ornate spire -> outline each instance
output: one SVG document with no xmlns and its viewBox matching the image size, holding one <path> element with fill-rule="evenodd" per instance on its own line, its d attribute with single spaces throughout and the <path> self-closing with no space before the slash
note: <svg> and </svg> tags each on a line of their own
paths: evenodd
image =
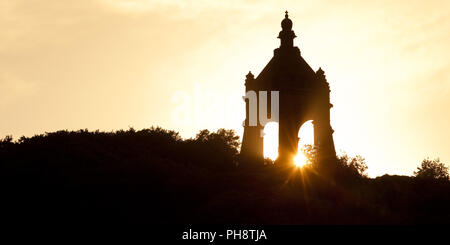
<svg viewBox="0 0 450 245">
<path fill-rule="evenodd" d="M 292 30 L 292 26 L 293 24 L 288 15 L 288 11 L 285 12 L 285 17 L 282 21 L 281 24 L 282 30 L 279 34 L 278 38 L 280 38 L 281 43 L 280 47 L 283 48 L 289 47 L 293 47 L 293 40 L 296 36 L 294 32 Z"/>
</svg>

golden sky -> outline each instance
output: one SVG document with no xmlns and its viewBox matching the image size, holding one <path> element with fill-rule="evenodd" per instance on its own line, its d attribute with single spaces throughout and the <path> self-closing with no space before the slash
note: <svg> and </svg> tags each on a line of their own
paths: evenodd
<svg viewBox="0 0 450 245">
<path fill-rule="evenodd" d="M 129 0 L 1 0 L 0 6 L 0 137 L 11 134 L 15 138 L 63 129 L 75 130 L 82 128 L 106 130 L 126 129 L 130 126 L 139 129 L 157 125 L 179 131 L 185 137 L 190 137 L 203 128 L 216 129 L 222 127 L 233 128 L 242 133 L 244 80 L 250 69 L 256 76 L 269 61 L 279 44 L 277 37 L 285 10 L 289 11 L 297 37 L 294 42 L 313 69 L 323 68 L 331 87 L 331 101 L 334 105 L 331 114 L 336 148 L 352 155 L 359 154 L 366 158 L 371 177 L 386 173 L 410 175 L 425 157 L 439 157 L 446 163 L 450 163 L 450 92 L 450 1 L 205 1 Z M 179 116 L 180 106 L 190 107 L 189 114 Z"/>
</svg>

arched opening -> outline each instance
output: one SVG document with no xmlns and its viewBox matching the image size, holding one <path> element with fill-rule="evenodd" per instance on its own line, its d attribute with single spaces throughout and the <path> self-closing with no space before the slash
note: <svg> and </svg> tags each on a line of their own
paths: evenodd
<svg viewBox="0 0 450 245">
<path fill-rule="evenodd" d="M 311 119 L 302 125 L 298 133 L 299 140 L 298 145 L 298 152 L 296 156 L 294 158 L 294 164 L 299 167 L 301 167 L 309 163 L 309 161 L 306 152 L 307 145 L 314 145 L 314 127 Z"/>
<path fill-rule="evenodd" d="M 278 156 L 278 130 L 279 126 L 277 122 L 270 122 L 265 125 L 264 130 L 264 137 L 263 141 L 264 151 L 264 158 L 269 158 L 275 161 Z"/>
</svg>

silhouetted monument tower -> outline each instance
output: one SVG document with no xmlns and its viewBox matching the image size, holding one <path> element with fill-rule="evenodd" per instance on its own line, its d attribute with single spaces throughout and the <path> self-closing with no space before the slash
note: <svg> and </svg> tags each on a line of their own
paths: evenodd
<svg viewBox="0 0 450 245">
<path fill-rule="evenodd" d="M 296 36 L 292 29 L 292 23 L 287 12 L 281 23 L 282 28 L 278 37 L 281 42 L 280 47 L 274 50 L 274 56 L 256 78 L 249 71 L 245 81 L 246 91 L 256 91 L 258 103 L 260 103 L 259 91 L 267 91 L 267 104 L 269 119 L 271 104 L 270 91 L 279 91 L 279 153 L 277 162 L 290 162 L 297 153 L 299 140 L 298 133 L 301 126 L 308 120 L 313 120 L 314 130 L 314 144 L 317 148 L 319 157 L 334 157 L 336 154 L 332 135 L 333 131 L 330 124 L 330 109 L 332 105 L 329 98 L 330 88 L 323 71 L 320 67 L 315 73 L 301 56 L 299 48 L 293 46 L 293 40 Z M 260 124 L 259 116 L 257 126 L 249 124 L 249 100 L 246 98 L 246 119 L 244 123 L 244 131 L 241 154 L 246 157 L 263 159 L 263 133 L 264 125 Z M 258 117 L 260 113 L 259 106 L 257 110 Z"/>
</svg>

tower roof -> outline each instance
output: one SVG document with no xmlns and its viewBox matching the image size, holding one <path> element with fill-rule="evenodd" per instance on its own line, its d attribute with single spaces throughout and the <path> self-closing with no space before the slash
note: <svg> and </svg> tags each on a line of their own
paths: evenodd
<svg viewBox="0 0 450 245">
<path fill-rule="evenodd" d="M 278 37 L 281 41 L 280 47 L 274 50 L 274 56 L 256 78 L 256 82 L 262 86 L 268 88 L 281 90 L 282 88 L 299 89 L 304 89 L 309 87 L 316 79 L 316 75 L 314 71 L 303 58 L 300 54 L 300 50 L 296 47 L 293 46 L 293 40 L 295 36 L 294 32 L 291 30 L 292 22 L 288 17 L 287 10 L 285 17 L 281 23 L 282 29 Z"/>
</svg>

